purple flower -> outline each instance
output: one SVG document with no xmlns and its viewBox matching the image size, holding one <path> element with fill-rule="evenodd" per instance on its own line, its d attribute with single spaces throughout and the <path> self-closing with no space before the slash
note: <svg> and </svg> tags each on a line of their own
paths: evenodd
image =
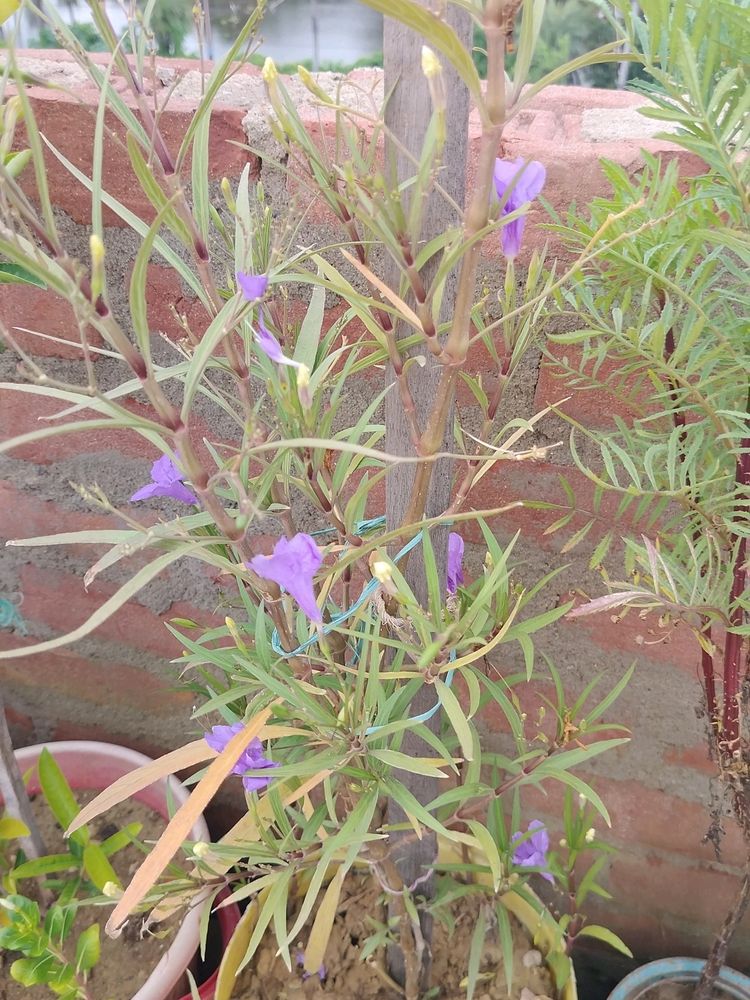
<svg viewBox="0 0 750 1000">
<path fill-rule="evenodd" d="M 232 770 L 233 774 L 244 775 L 245 771 L 279 767 L 279 763 L 270 760 L 264 757 L 262 743 L 258 738 L 254 738 L 242 753 Z M 208 745 L 218 753 L 222 752 L 233 737 L 245 728 L 244 723 L 238 722 L 231 725 L 215 725 L 204 737 Z M 258 791 L 266 787 L 272 779 L 268 777 L 243 777 L 243 785 L 248 792 Z"/>
<path fill-rule="evenodd" d="M 314 622 L 322 622 L 322 614 L 317 605 L 313 585 L 313 578 L 322 562 L 322 556 L 312 537 L 304 533 L 299 533 L 290 539 L 283 537 L 278 540 L 271 556 L 258 555 L 247 563 L 247 567 L 262 577 L 273 581 L 285 589 L 297 602 L 304 613 Z"/>
<path fill-rule="evenodd" d="M 447 579 L 447 590 L 450 595 L 455 595 L 459 584 L 463 584 L 464 580 L 462 568 L 462 561 L 464 550 L 464 542 L 462 537 L 458 533 L 450 532 L 448 538 Z"/>
<path fill-rule="evenodd" d="M 184 478 L 183 474 L 167 455 L 163 456 L 154 462 L 151 469 L 152 482 L 144 486 L 133 494 L 130 498 L 131 502 L 157 497 L 169 497 L 190 504 L 199 504 L 196 496 L 184 486 L 181 480 Z"/>
<path fill-rule="evenodd" d="M 295 953 L 295 961 L 298 966 L 303 966 L 305 960 L 303 951 L 297 950 Z M 321 964 L 317 973 L 318 978 L 322 981 L 326 978 L 327 972 L 325 964 Z M 304 980 L 309 979 L 312 974 L 306 971 L 304 971 L 301 978 Z"/>
<path fill-rule="evenodd" d="M 501 212 L 503 216 L 510 214 L 537 197 L 543 188 L 546 178 L 546 168 L 537 161 L 527 162 L 520 157 L 513 162 L 496 159 L 494 171 L 494 184 L 498 198 L 502 199 L 512 182 L 517 179 L 505 202 Z M 501 231 L 501 241 L 503 252 L 509 258 L 515 257 L 520 249 L 525 223 L 525 216 L 520 216 L 505 225 Z"/>
<path fill-rule="evenodd" d="M 278 364 L 287 365 L 299 369 L 302 367 L 301 363 L 286 357 L 283 353 L 281 346 L 278 341 L 268 329 L 265 324 L 261 312 L 258 317 L 258 325 L 259 329 L 255 334 L 255 341 L 264 353 L 274 362 Z"/>
<path fill-rule="evenodd" d="M 256 275 L 237 272 L 236 276 L 239 287 L 245 299 L 252 302 L 262 299 L 266 292 L 268 285 L 268 279 L 266 275 Z"/>
<path fill-rule="evenodd" d="M 517 845 L 512 856 L 513 863 L 520 867 L 548 868 L 547 853 L 549 849 L 549 837 L 544 824 L 538 820 L 531 820 L 527 829 L 530 836 L 520 831 L 513 834 L 511 840 L 511 845 Z M 554 879 L 550 871 L 543 871 L 539 873 L 548 881 L 553 883 Z"/>
</svg>

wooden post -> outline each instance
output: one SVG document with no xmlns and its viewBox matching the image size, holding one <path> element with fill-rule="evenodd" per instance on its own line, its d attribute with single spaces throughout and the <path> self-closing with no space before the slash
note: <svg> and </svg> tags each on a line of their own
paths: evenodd
<svg viewBox="0 0 750 1000">
<path fill-rule="evenodd" d="M 423 39 L 393 19 L 386 18 L 384 30 L 384 61 L 385 93 L 390 95 L 384 119 L 388 128 L 418 161 L 432 113 L 431 96 L 421 67 Z M 446 61 L 442 59 L 446 96 L 446 139 L 439 182 L 459 206 L 464 206 L 470 101 L 467 88 Z M 403 884 L 407 887 L 422 879 L 433 863 L 437 852 L 435 837 L 427 833 L 421 841 L 407 843 L 400 850 L 397 839 L 392 853 Z M 386 514 L 389 529 L 402 525 L 415 473 L 412 465 L 398 465 L 389 472 L 386 487 Z M 426 367 L 413 370 L 410 386 L 422 431 L 434 399 L 441 368 L 426 348 L 415 352 L 427 356 Z M 393 390 L 386 396 L 386 450 L 392 454 L 414 455 L 414 451 L 398 391 Z M 421 237 L 424 243 L 460 221 L 446 200 L 433 192 L 428 200 Z M 452 464 L 444 460 L 434 466 L 425 516 L 438 516 L 450 505 Z M 430 802 L 437 794 L 437 780 L 422 776 L 401 774 L 400 779 L 421 802 Z M 424 607 L 427 595 L 422 560 L 417 556 L 409 561 L 406 578 Z M 471 39 L 471 19 L 467 12 L 449 6 L 446 18 L 467 47 Z M 448 528 L 431 533 L 441 579 L 446 580 Z M 399 183 L 415 174 L 414 163 L 400 150 L 386 148 L 387 162 L 396 162 Z M 403 953 L 395 947 L 388 953 L 389 975 L 402 985 L 406 980 Z M 421 956 L 423 988 L 429 972 L 431 927 L 423 914 L 420 928 L 426 946 Z M 456 285 L 456 274 L 448 278 L 443 299 L 441 320 L 452 316 Z M 435 692 L 425 685 L 412 704 L 412 713 L 418 714 L 434 704 Z M 401 748 L 407 755 L 428 755 L 431 751 L 408 731 Z M 404 822 L 404 814 L 395 803 L 389 804 L 389 822 Z M 430 898 L 433 878 L 426 880 L 416 891 Z M 452 436 L 452 418 L 446 422 L 445 449 L 449 449 Z M 433 269 L 428 266 L 421 273 L 426 286 L 431 280 Z M 398 280 L 396 268 L 385 279 Z M 427 0 L 419 0 L 424 6 L 435 9 Z M 436 714 L 431 723 L 437 727 L 440 719 Z M 385 377 L 392 382 L 392 370 Z"/>
</svg>

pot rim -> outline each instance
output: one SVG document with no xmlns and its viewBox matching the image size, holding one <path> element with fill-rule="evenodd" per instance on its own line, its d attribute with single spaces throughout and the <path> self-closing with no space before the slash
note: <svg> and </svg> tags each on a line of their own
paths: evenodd
<svg viewBox="0 0 750 1000">
<path fill-rule="evenodd" d="M 105 760 L 125 774 L 151 762 L 152 758 L 132 749 L 100 741 L 68 740 L 36 744 L 14 750 L 23 770 L 33 767 L 44 748 L 49 749 L 72 784 L 75 780 L 65 770 L 65 757 L 71 770 L 76 771 L 84 762 L 79 759 L 82 755 L 87 761 L 83 771 L 83 781 L 75 787 L 103 790 L 95 779 L 93 757 Z M 164 1000 L 187 969 L 200 943 L 200 924 L 205 902 L 198 898 L 188 910 L 170 945 L 132 1000 Z M 163 811 L 157 809 L 165 819 L 169 818 L 167 789 L 172 802 L 179 807 L 189 798 L 189 792 L 177 778 L 171 775 L 157 781 L 132 797 L 143 802 L 157 795 L 162 800 Z M 207 841 L 210 836 L 205 819 L 201 815 L 192 828 L 188 839 Z M 145 803 L 155 808 L 151 801 Z"/>
<path fill-rule="evenodd" d="M 647 988 L 666 982 L 697 982 L 705 963 L 702 959 L 682 957 L 674 957 L 654 961 L 641 966 L 623 979 L 609 996 L 608 1000 L 637 1000 Z M 734 1000 L 750 1000 L 750 978 L 727 966 L 723 966 L 718 979 L 718 985 Z"/>
</svg>

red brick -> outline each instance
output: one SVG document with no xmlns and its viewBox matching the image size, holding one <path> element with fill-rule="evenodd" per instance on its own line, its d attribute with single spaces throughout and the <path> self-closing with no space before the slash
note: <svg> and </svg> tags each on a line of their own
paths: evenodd
<svg viewBox="0 0 750 1000">
<path fill-rule="evenodd" d="M 674 747 L 666 749 L 664 755 L 665 762 L 671 764 L 688 768 L 710 776 L 715 776 L 717 772 L 716 764 L 711 760 L 706 743 L 701 743 L 690 747 Z"/>
<path fill-rule="evenodd" d="M 573 635 L 576 630 L 605 651 L 615 650 L 629 654 L 641 661 L 646 660 L 678 666 L 697 679 L 699 675 L 700 649 L 694 636 L 687 626 L 680 624 L 671 628 L 659 628 L 657 616 L 651 615 L 641 618 L 636 611 L 631 610 L 622 618 L 621 610 L 614 612 L 605 612 L 572 619 L 563 619 L 559 626 L 566 642 L 566 634 Z M 567 594 L 562 599 L 569 599 Z"/>
<path fill-rule="evenodd" d="M 38 441 L 25 444 L 11 452 L 11 457 L 45 465 L 70 458 L 85 452 L 92 453 L 112 450 L 129 457 L 143 457 L 147 448 L 140 436 L 129 430 L 121 429 L 99 429 L 67 434 L 55 435 Z M 62 411 L 68 404 L 50 397 L 37 395 L 30 392 L 5 389 L 0 392 L 0 426 L 6 439 L 53 425 L 40 419 Z M 91 411 L 83 411 L 55 423 L 62 424 L 99 417 Z"/>
<path fill-rule="evenodd" d="M 0 284 L 0 314 L 19 348 L 33 356 L 83 359 L 79 329 L 72 306 L 64 299 L 49 291 L 28 285 Z M 87 340 L 90 346 L 97 347 L 102 343 L 100 335 L 90 327 L 87 332 Z M 22 328 L 62 339 L 68 343 L 61 344 L 35 336 L 18 328 Z M 97 355 L 93 354 L 92 358 L 96 361 Z"/>
<path fill-rule="evenodd" d="M 644 415 L 654 406 L 649 406 L 649 382 L 638 386 L 635 379 L 629 377 L 622 386 L 618 378 L 614 383 L 618 394 L 601 387 L 586 388 L 576 386 L 576 376 L 568 377 L 554 361 L 543 359 L 541 366 L 535 396 L 535 407 L 537 411 L 570 396 L 560 407 L 561 411 L 588 426 L 601 427 L 613 427 L 615 415 L 631 423 L 633 418 Z M 576 371 L 580 369 L 582 350 L 574 346 L 551 344 L 551 354 Z M 619 365 L 612 361 L 606 361 L 598 368 L 597 381 L 616 377 Z M 627 394 L 626 401 L 620 398 L 623 392 Z M 592 368 L 587 365 L 586 372 Z"/>
<path fill-rule="evenodd" d="M 12 660 L 0 660 L 0 676 L 3 686 L 15 690 L 44 691 L 48 695 L 71 698 L 91 707 L 93 714 L 111 705 L 142 711 L 149 715 L 168 715 L 179 710 L 189 712 L 193 699 L 191 692 L 176 690 L 176 668 L 165 668 L 163 680 L 143 670 L 120 664 L 83 658 L 66 649 L 62 649 Z M 29 639 L 22 640 L 3 636 L 3 647 L 22 649 L 32 643 Z"/>
<path fill-rule="evenodd" d="M 54 571 L 45 570 L 33 565 L 27 565 L 21 569 L 21 585 L 24 596 L 23 613 L 28 624 L 42 623 L 62 634 L 71 631 L 84 623 L 117 589 L 98 580 L 86 591 L 82 579 Z M 221 619 L 183 602 L 177 602 L 161 617 L 141 605 L 131 601 L 100 625 L 93 634 L 106 639 L 150 652 L 159 657 L 169 659 L 180 655 L 182 647 L 166 628 L 163 622 L 173 617 L 185 617 L 204 623 L 217 624 Z"/>
<path fill-rule="evenodd" d="M 8 481 L 0 479 L 0 539 L 13 539 L 27 538 L 60 532 L 107 529 L 119 526 L 110 516 L 92 513 L 66 510 L 57 505 L 53 500 L 44 500 L 34 493 L 17 489 Z M 88 556 L 99 551 L 96 546 L 82 545 L 70 547 L 66 551 Z"/>
<path fill-rule="evenodd" d="M 40 131 L 47 135 L 54 135 L 57 150 L 85 175 L 90 177 L 97 96 L 93 88 L 82 87 L 74 96 L 41 88 L 29 88 L 28 92 Z M 155 212 L 132 171 L 124 140 L 125 130 L 114 114 L 107 114 L 106 121 L 108 136 L 104 146 L 103 169 L 106 191 L 144 221 L 153 221 Z M 209 178 L 238 177 L 247 162 L 257 165 L 257 158 L 239 146 L 247 141 L 242 126 L 244 110 L 216 105 L 212 111 L 209 147 Z M 91 194 L 51 152 L 45 150 L 45 162 L 50 193 L 54 204 L 67 213 L 79 224 L 88 225 L 91 219 Z M 174 99 L 160 114 L 159 126 L 167 147 L 174 158 L 194 115 L 195 105 Z M 36 191 L 33 172 L 26 171 L 21 181 L 28 195 L 35 199 Z M 104 225 L 123 226 L 123 222 L 115 212 L 105 206 L 103 210 Z M 182 178 L 189 180 L 190 162 L 189 156 L 184 163 Z M 24 144 L 23 127 L 19 126 L 16 142 L 19 147 Z M 127 103 L 131 103 L 128 94 L 122 93 Z"/>
<path fill-rule="evenodd" d="M 727 913 L 737 892 L 739 881 L 737 876 L 709 865 L 693 866 L 680 866 L 654 856 L 642 858 L 627 857 L 624 853 L 616 857 L 610 870 L 609 883 L 616 899 L 621 896 L 629 900 L 637 900 L 640 912 L 656 914 L 667 920 L 684 919 L 692 923 L 717 930 Z M 737 935 L 740 939 L 750 926 L 750 913 L 738 928 Z"/>
<path fill-rule="evenodd" d="M 166 335 L 172 342 L 185 338 L 185 332 L 175 315 L 184 316 L 192 333 L 199 338 L 203 335 L 211 319 L 202 303 L 194 296 L 185 294 L 179 276 L 171 268 L 153 263 L 148 266 L 146 296 L 149 325 L 152 331 Z"/>
</svg>

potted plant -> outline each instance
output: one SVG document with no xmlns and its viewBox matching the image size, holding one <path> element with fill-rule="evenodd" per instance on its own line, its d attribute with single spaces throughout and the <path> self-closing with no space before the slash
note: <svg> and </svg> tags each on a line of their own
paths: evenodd
<svg viewBox="0 0 750 1000">
<path fill-rule="evenodd" d="M 617 418 L 612 430 L 591 430 L 570 420 L 576 466 L 594 484 L 596 509 L 582 532 L 602 521 L 599 504 L 607 497 L 620 501 L 615 528 L 603 530 L 593 564 L 602 566 L 619 535 L 625 547 L 615 580 L 604 574 L 610 591 L 568 612 L 571 619 L 598 612 L 650 616 L 657 639 L 666 639 L 677 626 L 692 632 L 703 690 L 706 745 L 718 774 L 719 801 L 710 808 L 708 837 L 719 849 L 725 808 L 736 820 L 750 853 L 750 741 L 746 727 L 748 687 L 748 501 L 750 497 L 749 385 L 750 349 L 745 313 L 746 275 L 740 271 L 750 258 L 747 191 L 750 167 L 744 149 L 747 91 L 740 53 L 750 39 L 750 26 L 739 4 L 697 1 L 636 8 L 625 2 L 616 4 L 647 74 L 633 85 L 650 100 L 641 113 L 668 124 L 670 140 L 704 159 L 705 174 L 683 181 L 674 162 L 667 166 L 647 156 L 645 169 L 635 178 L 613 164 L 604 164 L 613 192 L 586 211 L 573 213 L 556 228 L 574 252 L 586 244 L 600 251 L 560 300 L 561 312 L 573 317 L 576 329 L 551 338 L 557 348 L 550 362 L 578 387 L 603 389 L 636 413 L 631 423 Z M 612 993 L 612 1000 L 661 996 L 658 983 L 697 983 L 683 994 L 701 1000 L 715 996 L 750 997 L 749 978 L 724 967 L 728 947 L 750 899 L 750 859 L 741 877 L 737 896 L 705 963 L 680 958 L 657 962 L 632 974 Z M 594 468 L 575 445 L 582 439 L 597 447 L 602 461 Z M 595 235 L 604 218 L 614 221 L 605 238 Z M 639 206 L 624 224 L 617 213 Z M 682 18 L 680 31 L 672 32 L 673 18 Z"/>
<path fill-rule="evenodd" d="M 33 852 L 41 856 L 25 860 L 11 849 L 13 841 L 29 833 L 9 825 L 5 851 L 7 866 L 4 907 L 5 918 L 0 929 L 0 945 L 23 955 L 9 973 L 23 984 L 55 982 L 56 988 L 69 979 L 68 989 L 71 996 L 86 990 L 86 981 L 98 964 L 101 951 L 96 909 L 85 906 L 87 892 L 100 897 L 121 891 L 121 883 L 111 864 L 117 852 L 137 838 L 141 824 L 134 822 L 110 833 L 104 841 L 95 839 L 86 827 L 69 843 L 67 853 Z M 47 815 L 64 829 L 78 811 L 76 792 L 98 792 L 139 768 L 154 766 L 144 754 L 116 745 L 87 741 L 67 741 L 21 748 L 14 753 L 19 771 L 26 776 L 25 793 L 31 798 L 43 795 Z M 199 900 L 186 914 L 150 972 L 128 966 L 121 955 L 111 954 L 123 976 L 130 967 L 134 981 L 144 980 L 132 994 L 133 1000 L 164 1000 L 175 996 L 175 986 L 186 984 L 186 977 L 199 947 L 204 906 Z M 174 809 L 187 801 L 188 791 L 171 775 L 139 790 L 133 798 L 166 822 Z M 230 939 L 240 914 L 236 907 L 220 909 L 220 930 L 225 943 Z M 189 833 L 189 841 L 205 842 L 210 836 L 204 819 L 200 816 Z M 72 923 L 78 911 L 86 915 L 88 925 L 74 944 Z M 215 974 L 207 984 L 200 983 L 201 996 L 208 999 L 215 984 Z M 57 940 L 50 930 L 56 919 L 66 928 Z M 70 900 L 68 891 L 77 881 L 81 887 Z M 38 914 L 40 922 L 28 921 L 28 912 Z M 32 879 L 31 899 L 25 894 Z M 143 960 L 148 961 L 153 952 L 145 951 Z M 14 932 L 23 924 L 23 935 Z M 71 873 L 78 868 L 77 880 Z M 38 895 L 42 906 L 33 900 Z"/>
<path fill-rule="evenodd" d="M 4 83 L 22 114 L 41 201 L 38 209 L 5 163 L 0 250 L 20 273 L 68 298 L 79 322 L 87 385 L 64 385 L 20 347 L 6 323 L 0 329 L 29 383 L 4 383 L 3 390 L 46 394 L 97 416 L 31 432 L 34 440 L 106 426 L 127 427 L 144 438 L 151 478 L 128 498 L 85 489 L 88 500 L 123 517 L 126 528 L 95 537 L 114 546 L 87 572 L 86 582 L 137 553 L 146 559 L 97 614 L 69 634 L 0 655 L 35 655 L 87 634 L 178 558 L 194 557 L 226 584 L 224 626 L 207 629 L 189 620 L 175 623 L 203 737 L 112 784 L 72 819 L 68 833 L 180 766 L 204 764 L 193 789 L 118 899 L 105 929 L 116 936 L 135 909 L 149 903 L 156 923 L 209 891 L 230 890 L 229 901 L 255 900 L 227 949 L 226 969 L 250 963 L 268 930 L 289 974 L 318 976 L 349 872 L 364 866 L 387 905 L 375 930 L 386 981 L 410 1000 L 429 990 L 432 923 L 451 900 L 478 897 L 461 989 L 473 996 L 481 977 L 512 969 L 513 933 L 507 910 L 528 914 L 524 953 L 552 920 L 526 885 L 536 875 L 563 886 L 571 906 L 545 947 L 553 992 L 569 998 L 574 989 L 568 952 L 586 934 L 624 948 L 614 934 L 586 923 L 577 908 L 603 867 L 597 860 L 575 887 L 573 875 L 583 853 L 599 847 L 588 809 L 609 821 L 605 804 L 574 768 L 625 741 L 606 718 L 628 675 L 602 693 L 568 699 L 555 664 L 539 665 L 532 637 L 570 608 L 533 606 L 558 569 L 524 583 L 514 561 L 517 537 L 500 542 L 487 521 L 509 509 L 468 510 L 473 488 L 496 463 L 544 458 L 546 447 L 522 442 L 545 412 L 526 422 L 502 413 L 503 392 L 539 331 L 540 306 L 578 267 L 553 280 L 533 254 L 519 299 L 514 261 L 522 246 L 525 214 L 546 183 L 544 164 L 497 157 L 503 126 L 541 86 L 567 75 L 569 65 L 526 87 L 543 4 L 523 4 L 513 79 L 506 73 L 505 53 L 519 4 L 490 0 L 473 11 L 487 36 L 488 82 L 485 92 L 471 59 L 470 16 L 457 4 L 443 19 L 415 0 L 367 0 L 400 24 L 400 35 L 386 46 L 386 79 L 395 86 L 385 113 L 365 93 L 352 99 L 301 70 L 296 85 L 338 143 L 334 156 L 315 138 L 270 59 L 263 72 L 282 169 L 324 201 L 340 225 L 344 247 L 298 247 L 294 222 L 280 221 L 247 167 L 236 185 L 222 181 L 218 208 L 207 172 L 212 103 L 254 38 L 262 1 L 208 80 L 181 146 L 171 150 L 147 92 L 156 95 L 147 16 L 130 25 L 134 59 L 129 59 L 100 3 L 91 3 L 93 22 L 112 53 L 105 72 L 82 52 L 53 8 L 44 12 L 100 94 L 90 177 L 58 152 L 50 135 L 44 145 L 92 195 L 90 261 L 74 261 L 56 229 L 32 101 L 12 44 Z M 149 260 L 156 253 L 195 294 L 207 316 L 200 336 L 187 321 L 169 362 L 155 357 L 145 303 Z M 207 804 L 232 773 L 243 780 L 247 813 L 225 837 L 193 848 L 195 866 L 177 888 L 159 880 Z M 127 135 L 123 150 L 156 216 L 147 223 L 104 191 L 103 145 L 122 142 L 104 111 L 113 114 Z M 115 306 L 108 283 L 103 202 L 139 237 L 126 310 Z M 551 782 L 583 796 L 563 817 L 566 848 L 551 852 L 548 830 L 522 812 L 521 790 Z M 500 240 L 506 272 L 497 279 L 502 337 L 481 324 L 485 303 L 478 280 L 479 247 L 484 238 Z M 230 422 L 234 433 L 200 447 L 192 433 L 198 395 Z M 473 325 L 497 366 L 492 398 L 466 367 Z M 478 174 L 465 196 L 464 171 L 470 99 L 483 122 Z M 555 691 L 546 714 L 527 718 L 518 691 L 542 675 Z M 482 409 L 481 435 L 463 426 L 452 404 L 461 377 Z M 358 376 L 388 366 L 389 384 L 370 398 L 348 390 Z M 482 546 L 483 568 L 464 580 L 464 534 L 471 525 Z M 483 711 L 502 718 L 503 750 L 485 747 L 480 722 Z M 127 512 L 127 502 L 162 502 L 167 515 L 146 526 Z M 309 290 L 303 322 L 294 325 L 285 305 L 293 289 Z M 408 134 L 390 118 L 396 100 L 414 99 Z M 104 392 L 90 359 L 96 353 L 119 374 Z M 416 87 L 390 79 L 392 56 L 401 68 L 420 66 Z M 623 57 L 615 40 L 574 65 Z M 13 541 L 37 545 L 95 539 L 84 533 Z M 345 310 L 325 329 L 325 301 L 335 295 Z M 20 115 L 6 115 L 3 139 L 9 148 Z M 275 541 L 258 545 L 254 529 L 270 527 Z M 493 655 L 500 647 L 514 660 L 501 670 Z M 388 155 L 382 167 L 377 144 L 385 134 Z M 125 404 L 134 393 L 144 405 L 135 412 Z M 102 336 L 102 350 L 88 340 L 89 329 Z M 28 435 L 0 444 L 12 452 Z M 448 458 L 460 465 L 454 487 Z"/>
</svg>

